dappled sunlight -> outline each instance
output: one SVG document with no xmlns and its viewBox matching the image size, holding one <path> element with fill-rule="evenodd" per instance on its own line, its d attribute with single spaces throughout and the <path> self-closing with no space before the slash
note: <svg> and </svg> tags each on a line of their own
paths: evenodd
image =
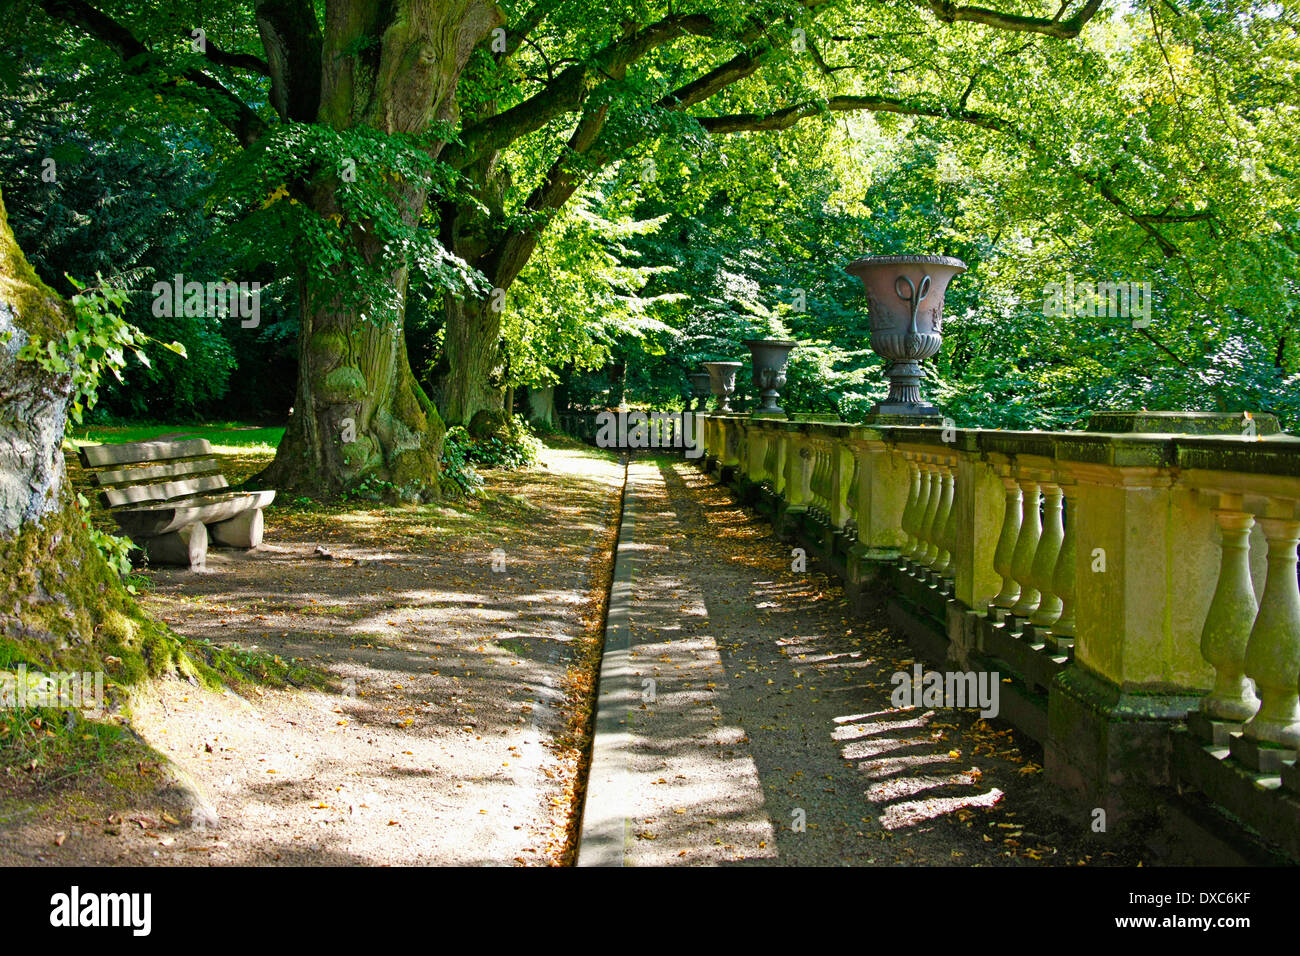
<svg viewBox="0 0 1300 956">
<path fill-rule="evenodd" d="M 368 507 L 327 516 L 287 508 L 267 512 L 266 546 L 251 553 L 212 551 L 211 574 L 156 570 L 146 601 L 179 632 L 243 653 L 256 650 L 327 674 L 328 690 L 246 690 L 247 707 L 231 707 L 232 698 L 178 684 L 158 706 L 142 705 L 140 722 L 144 736 L 205 783 L 222 821 L 215 831 L 178 840 L 166 853 L 198 853 L 225 863 L 301 862 L 416 863 L 546 862 L 560 852 L 576 757 L 557 743 L 569 732 L 571 701 L 565 683 L 581 649 L 577 638 L 593 634 L 593 572 L 614 513 L 622 470 L 617 464 L 580 451 L 547 456 L 552 468 L 486 474 L 517 498 L 548 502 L 544 509 L 504 496 L 474 504 L 495 514 L 490 524 L 465 511 Z M 504 549 L 504 569 L 494 570 L 493 551 Z"/>
<path fill-rule="evenodd" d="M 690 465 L 664 461 L 657 469 L 666 486 L 639 492 L 646 505 L 637 516 L 639 550 L 654 569 L 681 569 L 654 582 L 674 588 L 646 589 L 637 599 L 661 603 L 643 613 L 655 616 L 659 637 L 685 647 L 703 635 L 716 646 L 720 667 L 705 687 L 688 680 L 669 697 L 661 669 L 658 707 L 695 708 L 704 723 L 733 731 L 715 741 L 705 733 L 695 744 L 751 758 L 763 795 L 762 811 L 772 825 L 780 860 L 826 860 L 815 847 L 835 833 L 841 858 L 917 863 L 924 852 L 940 863 L 1046 859 L 1055 851 L 1002 836 L 1022 831 L 988 823 L 993 839 L 978 827 L 982 815 L 1007 813 L 1008 783 L 1022 791 L 1038 768 L 1018 753 L 1008 735 L 971 711 L 893 707 L 891 675 L 910 672 L 915 657 L 898 638 L 849 614 L 841 589 L 817 570 L 791 571 L 790 546 L 775 540 L 769 526 L 731 503 L 724 491 Z M 656 556 L 645 544 L 671 540 L 675 563 Z M 914 843 L 881 842 L 884 836 L 909 835 Z M 677 669 L 686 667 L 674 656 L 660 663 Z M 658 524 L 653 534 L 644 530 L 651 515 Z M 738 852 L 737 859 L 760 859 L 759 854 Z M 706 720 L 712 707 L 720 719 Z"/>
<path fill-rule="evenodd" d="M 945 814 L 950 814 L 963 809 L 980 807 L 991 808 L 1003 798 L 1002 791 L 995 788 L 975 796 L 957 797 L 935 797 L 920 801 L 906 801 L 886 807 L 880 817 L 881 826 L 887 830 L 895 830 L 916 825 Z"/>
<path fill-rule="evenodd" d="M 926 726 L 933 715 L 932 711 L 913 719 L 887 720 L 847 724 L 837 721 L 838 726 L 831 732 L 832 740 L 854 740 L 866 737 Z"/>
</svg>

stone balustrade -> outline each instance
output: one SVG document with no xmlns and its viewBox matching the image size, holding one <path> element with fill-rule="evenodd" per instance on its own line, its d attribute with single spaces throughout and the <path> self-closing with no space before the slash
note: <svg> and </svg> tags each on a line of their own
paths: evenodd
<svg viewBox="0 0 1300 956">
<path fill-rule="evenodd" d="M 711 414 L 706 417 L 707 457 L 739 493 L 770 515 L 783 535 L 805 541 L 838 572 L 857 605 L 885 598 L 893 622 L 935 654 L 1012 678 L 1003 713 L 1043 743 L 1047 774 L 1084 806 L 1106 807 L 1119 815 L 1148 806 L 1155 792 L 1190 780 L 1209 793 L 1208 776 L 1238 773 L 1262 788 L 1300 795 L 1296 756 L 1300 743 L 1300 585 L 1297 578 L 1297 542 L 1300 537 L 1300 439 L 1284 436 L 1110 432 L 1039 432 L 862 425 Z"/>
</svg>

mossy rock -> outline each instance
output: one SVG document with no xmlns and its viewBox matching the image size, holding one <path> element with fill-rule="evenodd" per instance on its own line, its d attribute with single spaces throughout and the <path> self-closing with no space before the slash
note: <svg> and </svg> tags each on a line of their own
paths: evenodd
<svg viewBox="0 0 1300 956">
<path fill-rule="evenodd" d="M 494 409 L 482 409 L 473 416 L 467 429 L 470 436 L 477 440 L 483 440 L 494 437 L 508 439 L 513 433 L 513 419 L 502 410 Z"/>
</svg>

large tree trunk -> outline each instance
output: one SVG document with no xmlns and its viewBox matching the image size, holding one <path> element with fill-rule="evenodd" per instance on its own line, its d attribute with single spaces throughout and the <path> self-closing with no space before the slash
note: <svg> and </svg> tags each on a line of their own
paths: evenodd
<svg viewBox="0 0 1300 956">
<path fill-rule="evenodd" d="M 169 666 L 177 649 L 173 640 L 140 610 L 89 538 L 87 526 L 68 488 L 62 446 L 72 386 L 70 374 L 55 374 L 17 354 L 33 337 L 40 342 L 58 341 L 74 324 L 73 310 L 37 277 L 16 244 L 0 198 L 0 664 L 24 663 L 32 667 L 77 666 L 100 670 L 102 653 L 111 652 L 131 674 Z"/>
<path fill-rule="evenodd" d="M 490 301 L 448 298 L 445 308 L 445 329 L 444 348 L 448 370 L 441 383 L 441 407 L 447 423 L 468 425 L 477 412 L 486 409 L 495 411 L 503 409 L 503 389 L 500 379 L 502 362 L 501 349 L 501 313 L 493 309 Z"/>
<path fill-rule="evenodd" d="M 262 482 L 304 492 L 338 493 L 366 487 L 408 500 L 437 497 L 443 423 L 409 368 L 403 328 L 407 290 L 406 264 L 385 262 L 386 251 L 363 224 L 340 219 L 351 231 L 351 240 L 368 263 L 391 271 L 386 288 L 375 290 L 370 302 L 343 307 L 337 299 L 315 292 L 305 276 L 301 282 L 300 372 L 295 406 L 274 463 L 261 477 Z M 388 134 L 424 134 L 434 121 L 451 122 L 456 118 L 455 87 L 475 45 L 504 18 L 491 0 L 329 0 L 326 13 L 319 121 L 340 130 L 366 125 Z M 393 195 L 409 227 L 420 219 L 427 193 L 393 177 Z M 312 207 L 323 217 L 341 214 L 328 171 L 306 189 Z"/>
<path fill-rule="evenodd" d="M 443 204 L 440 211 L 442 243 L 467 263 L 482 271 L 495 286 L 487 298 L 445 296 L 444 317 L 443 372 L 439 380 L 440 406 L 447 424 L 469 425 L 478 411 L 503 411 L 504 385 L 504 357 L 501 336 L 505 293 L 518 272 L 500 259 L 501 241 L 505 233 L 504 201 L 511 184 L 510 172 L 495 152 L 462 171 L 482 205 Z"/>
<path fill-rule="evenodd" d="M 301 316 L 298 386 L 293 413 L 273 465 L 261 476 L 264 482 L 283 489 L 340 493 L 356 489 L 367 481 L 373 493 L 411 501 L 436 497 L 441 445 L 445 430 L 435 407 L 419 386 L 411 370 L 400 319 L 360 321 L 354 309 L 341 309 L 314 301 L 304 282 L 300 284 L 304 306 Z M 394 279 L 393 297 L 404 302 L 406 277 L 404 272 Z"/>
<path fill-rule="evenodd" d="M 543 387 L 532 387 L 528 388 L 529 416 L 529 421 L 540 421 L 553 427 L 556 422 L 556 412 L 555 389 L 552 385 Z"/>
</svg>

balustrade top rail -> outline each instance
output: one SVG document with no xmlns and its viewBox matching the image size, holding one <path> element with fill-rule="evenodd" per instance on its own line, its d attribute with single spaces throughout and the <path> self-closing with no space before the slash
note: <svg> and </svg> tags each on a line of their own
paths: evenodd
<svg viewBox="0 0 1300 956">
<path fill-rule="evenodd" d="M 1002 455 L 1010 457 L 1031 456 L 1060 461 L 1123 467 L 1221 471 L 1300 478 L 1300 437 L 1285 434 L 1250 436 L 1115 432 L 978 429 L 820 422 L 706 413 L 712 419 L 742 423 L 749 428 L 793 432 L 851 441 L 879 441 L 894 445 L 931 446 L 952 452 Z"/>
</svg>

